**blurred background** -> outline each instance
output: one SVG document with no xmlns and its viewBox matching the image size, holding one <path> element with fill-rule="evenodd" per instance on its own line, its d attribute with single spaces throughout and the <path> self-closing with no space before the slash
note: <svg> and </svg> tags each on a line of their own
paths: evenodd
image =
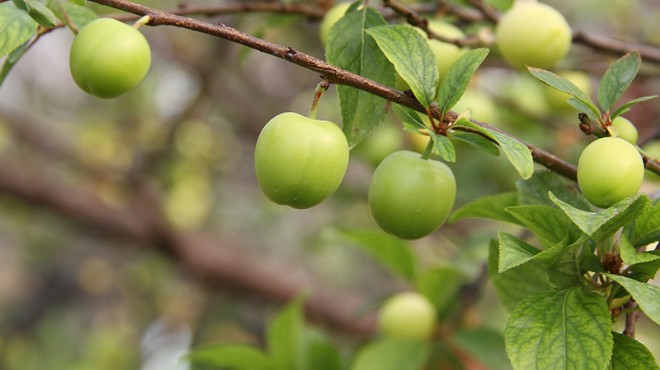
<svg viewBox="0 0 660 370">
<path fill-rule="evenodd" d="M 73 34 L 63 27 L 42 37 L 11 72 L 0 89 L 0 368 L 10 370 L 65 369 L 188 369 L 179 359 L 190 348 L 218 342 L 259 343 L 264 327 L 283 302 L 304 289 L 340 319 L 365 318 L 386 295 L 408 286 L 338 234 L 345 230 L 376 230 L 365 200 L 371 172 L 384 156 L 397 149 L 422 150 L 423 139 L 403 132 L 401 123 L 392 115 L 352 152 L 348 173 L 337 193 L 316 208 L 300 211 L 272 204 L 261 194 L 253 172 L 253 150 L 259 130 L 270 118 L 287 110 L 307 114 L 319 76 L 313 72 L 224 40 L 173 27 L 141 28 L 152 48 L 153 64 L 145 81 L 137 89 L 110 101 L 87 96 L 73 83 L 67 61 Z M 573 163 L 589 141 L 578 128 L 577 114 L 530 76 L 507 66 L 493 49 L 458 108 L 472 110 L 474 118 L 485 121 Z M 660 47 L 660 1 L 588 1 L 547 0 L 564 14 L 573 28 Z M 426 266 L 448 265 L 457 270 L 462 282 L 473 281 L 482 273 L 490 239 L 500 230 L 517 230 L 506 224 L 464 219 L 410 245 Z M 257 12 L 201 17 L 323 59 L 318 17 Z M 456 208 L 479 197 L 514 190 L 518 176 L 506 160 L 459 145 L 457 162 L 451 165 L 459 184 Z M 555 72 L 583 71 L 594 97 L 598 79 L 616 57 L 576 44 Z M 485 326 L 501 332 L 508 316 L 487 281 L 461 324 L 465 327 Z M 660 154 L 660 100 L 638 104 L 626 116 L 639 128 L 639 144 L 657 158 Z M 660 65 L 646 62 L 626 98 L 660 93 Z M 348 354 L 362 337 L 352 335 L 365 327 L 319 320 Z M 333 86 L 321 98 L 318 118 L 340 123 L 339 103 Z M 638 325 L 638 338 L 660 358 L 660 338 L 654 325 L 644 318 Z M 493 25 L 486 22 L 467 23 L 447 16 L 468 35 L 488 35 Z M 642 191 L 658 197 L 659 177 L 648 173 Z M 178 9 L 180 1 L 140 1 L 161 9 Z M 323 13 L 331 1 L 281 1 L 304 4 Z M 224 6 L 238 2 L 190 0 L 184 4 Z M 502 11 L 512 4 L 506 0 L 486 1 Z M 90 3 L 89 7 L 100 14 L 113 11 Z M 471 368 L 460 361 L 447 369 Z M 469 7 L 469 2 L 454 1 L 455 5 Z M 434 4 L 406 1 L 413 6 Z"/>
</svg>

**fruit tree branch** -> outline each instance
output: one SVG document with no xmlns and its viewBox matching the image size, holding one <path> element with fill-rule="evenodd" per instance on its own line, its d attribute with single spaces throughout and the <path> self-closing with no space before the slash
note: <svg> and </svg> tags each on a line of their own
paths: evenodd
<svg viewBox="0 0 660 370">
<path fill-rule="evenodd" d="M 148 25 L 157 26 L 163 25 L 179 27 L 214 36 L 228 40 L 285 60 L 320 74 L 332 83 L 346 85 L 362 90 L 423 113 L 425 112 L 424 108 L 417 100 L 398 90 L 383 85 L 374 81 L 331 65 L 319 59 L 287 47 L 273 43 L 245 34 L 238 30 L 223 24 L 215 25 L 206 22 L 168 13 L 160 10 L 137 4 L 124 0 L 93 0 L 94 2 L 139 15 L 149 15 L 151 19 Z M 527 144 L 536 162 L 556 172 L 573 180 L 576 180 L 576 170 L 574 166 L 539 148 Z M 440 119 L 440 111 L 436 108 L 431 111 L 436 119 Z M 450 118 L 456 118 L 456 112 L 449 112 Z M 493 128 L 481 122 L 473 121 L 477 124 L 491 128 Z"/>
</svg>

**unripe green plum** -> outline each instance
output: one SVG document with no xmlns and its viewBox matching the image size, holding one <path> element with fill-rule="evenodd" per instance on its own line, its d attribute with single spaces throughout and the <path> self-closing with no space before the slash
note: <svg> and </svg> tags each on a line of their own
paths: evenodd
<svg viewBox="0 0 660 370">
<path fill-rule="evenodd" d="M 386 157 L 374 171 L 368 193 L 368 202 L 371 213 L 378 225 L 385 231 L 403 239 L 417 239 L 430 234 L 441 226 L 447 218 L 453 206 L 456 196 L 456 183 L 453 173 L 444 163 L 434 160 L 425 160 L 417 153 L 409 151 L 397 151 Z"/>
<path fill-rule="evenodd" d="M 555 109 L 565 111 L 569 111 L 574 109 L 566 102 L 571 96 L 549 86 L 545 86 L 546 95 L 549 106 Z M 569 80 L 570 81 L 589 96 L 592 94 L 592 85 L 589 75 L 581 71 L 563 71 L 558 73 L 559 75 Z"/>
<path fill-rule="evenodd" d="M 338 20 L 344 16 L 351 4 L 350 2 L 342 2 L 335 5 L 328 10 L 324 16 L 320 25 L 319 33 L 321 41 L 325 44 L 331 28 Z"/>
<path fill-rule="evenodd" d="M 255 151 L 255 170 L 257 179 L 264 194 L 275 203 L 301 209 L 308 208 L 317 205 L 336 191 L 342 181 L 346 171 L 349 157 L 349 149 L 345 135 L 337 125 L 329 121 L 312 119 L 293 112 L 287 112 L 278 115 L 270 120 L 262 130 L 257 140 Z"/>
<path fill-rule="evenodd" d="M 81 89 L 90 94 L 102 98 L 112 98 L 123 94 L 137 86 L 145 77 L 150 67 L 151 59 L 149 44 L 142 34 L 135 28 L 113 19 L 107 18 L 100 18 L 89 23 L 81 29 L 73 42 L 70 53 L 70 69 L 74 80 Z"/>
<path fill-rule="evenodd" d="M 517 2 L 510 10 L 503 15 L 498 24 L 496 34 L 498 48 L 506 60 L 516 68 L 523 68 L 527 66 L 542 68 L 548 68 L 553 66 L 565 57 L 571 47 L 572 35 L 570 27 L 561 13 L 548 5 L 535 2 Z"/>
<path fill-rule="evenodd" d="M 606 208 L 626 198 L 637 194 L 641 186 L 644 175 L 644 165 L 640 154 L 632 144 L 618 137 L 604 137 L 596 140 L 588 145 L 583 151 L 578 161 L 577 178 L 580 189 L 587 200 L 598 207 Z"/>
<path fill-rule="evenodd" d="M 380 332 L 387 337 L 407 339 L 430 340 L 437 323 L 435 306 L 424 296 L 415 292 L 405 292 L 399 293 L 389 298 L 380 309 L 379 314 L 378 321 Z"/>
<path fill-rule="evenodd" d="M 631 121 L 621 116 L 617 116 L 612 122 L 611 127 L 616 135 L 634 145 L 637 143 L 638 136 L 638 132 L 636 128 Z"/>
</svg>

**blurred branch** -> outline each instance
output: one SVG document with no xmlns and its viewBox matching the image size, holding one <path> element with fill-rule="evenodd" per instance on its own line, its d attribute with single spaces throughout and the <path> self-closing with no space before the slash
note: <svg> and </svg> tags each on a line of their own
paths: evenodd
<svg viewBox="0 0 660 370">
<path fill-rule="evenodd" d="M 83 227 L 86 231 L 98 232 L 117 238 L 128 240 L 139 245 L 152 246 L 174 259 L 192 275 L 214 288 L 223 287 L 241 294 L 256 296 L 280 303 L 287 302 L 308 288 L 303 282 L 293 280 L 278 270 L 269 270 L 258 264 L 258 260 L 237 252 L 237 243 L 206 234 L 187 234 L 176 231 L 165 222 L 159 209 L 155 207 L 157 201 L 153 195 L 147 192 L 137 197 L 126 209 L 111 208 L 89 191 L 80 187 L 66 184 L 56 178 L 44 168 L 27 168 L 8 158 L 0 163 L 0 192 L 20 199 L 33 205 L 42 207 L 64 216 Z M 356 313 L 363 302 L 358 298 L 345 294 L 338 295 L 313 293 L 307 301 L 307 309 L 310 317 L 326 324 L 333 329 L 357 335 L 367 335 L 373 332 L 374 325 L 371 317 L 357 318 Z"/>
<path fill-rule="evenodd" d="M 149 25 L 155 26 L 166 25 L 184 28 L 222 38 L 257 50 L 272 55 L 321 74 L 332 83 L 350 86 L 376 95 L 420 112 L 425 112 L 424 107 L 414 98 L 400 91 L 331 65 L 319 59 L 287 47 L 276 44 L 245 34 L 240 31 L 222 24 L 216 25 L 201 21 L 172 14 L 159 10 L 123 0 L 94 0 L 95 2 L 140 15 L 150 15 L 151 19 Z M 545 151 L 530 144 L 525 144 L 530 148 L 535 161 L 560 174 L 574 180 L 576 179 L 576 170 L 574 166 Z M 434 117 L 440 119 L 440 111 L 436 107 L 431 110 Z M 457 114 L 449 111 L 448 118 L 456 120 Z M 493 127 L 478 121 L 472 121 L 476 124 L 493 129 Z"/>
<path fill-rule="evenodd" d="M 623 54 L 635 51 L 639 51 L 643 61 L 660 64 L 660 49 L 652 46 L 634 43 L 609 37 L 577 30 L 573 32 L 573 41 L 598 50 L 616 54 Z"/>
</svg>

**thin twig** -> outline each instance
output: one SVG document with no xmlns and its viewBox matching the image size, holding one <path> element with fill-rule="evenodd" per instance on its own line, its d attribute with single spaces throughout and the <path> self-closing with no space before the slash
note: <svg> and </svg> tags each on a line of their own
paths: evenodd
<svg viewBox="0 0 660 370">
<path fill-rule="evenodd" d="M 632 311 L 626 313 L 626 317 L 625 328 L 623 334 L 631 338 L 635 338 L 635 325 L 639 318 L 639 311 L 635 309 L 637 308 L 637 303 L 632 299 L 624 305 L 624 310 L 632 309 Z"/>
</svg>

